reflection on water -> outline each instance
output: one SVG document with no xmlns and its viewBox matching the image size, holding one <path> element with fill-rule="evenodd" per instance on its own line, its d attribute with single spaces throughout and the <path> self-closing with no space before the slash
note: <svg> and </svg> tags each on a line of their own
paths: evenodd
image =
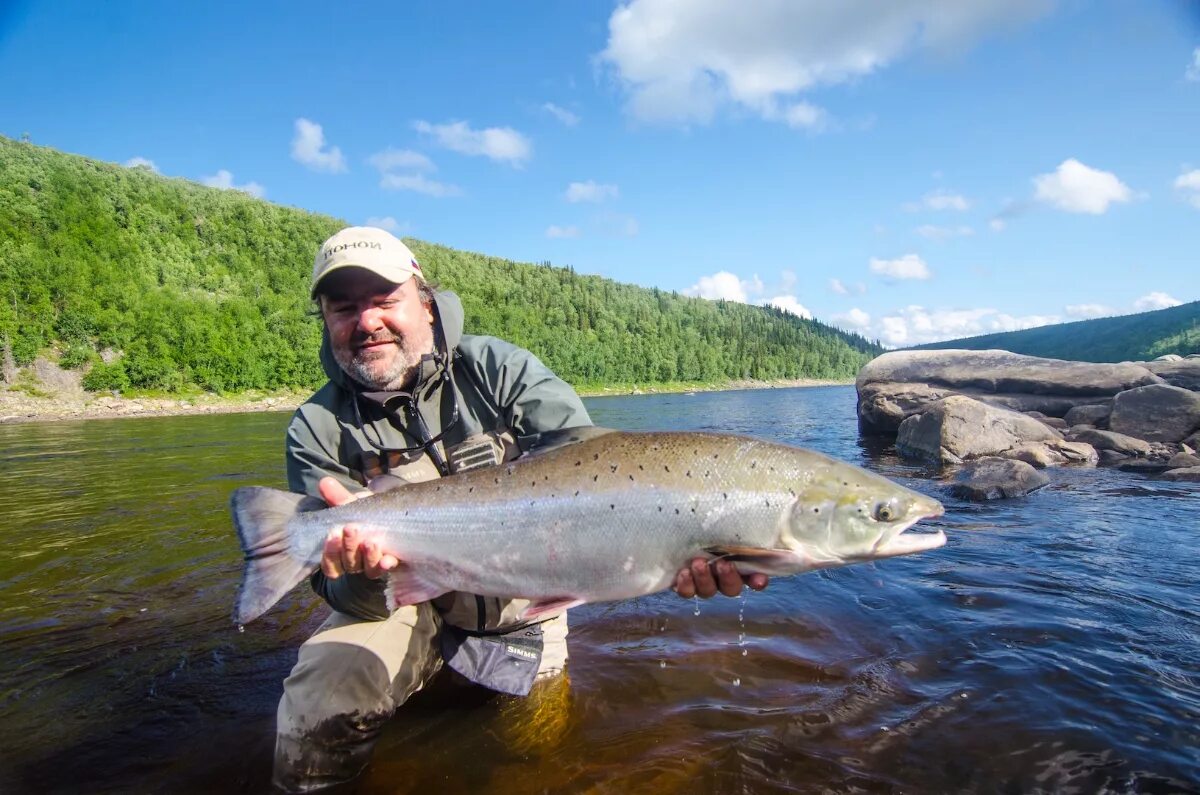
<svg viewBox="0 0 1200 795">
<path fill-rule="evenodd" d="M 851 387 L 593 399 L 588 404 L 596 423 L 618 427 L 735 431 L 807 446 L 861 464 L 944 499 L 948 546 L 922 555 L 773 581 L 767 591 L 701 605 L 666 594 L 572 610 L 570 677 L 515 700 L 441 682 L 406 705 L 384 735 L 360 792 L 941 792 L 1200 792 L 1200 600 L 1196 588 L 1200 502 L 1194 485 L 1167 483 L 1113 470 L 1055 469 L 1052 486 L 1019 501 L 978 505 L 948 500 L 936 473 L 898 458 L 878 441 L 857 438 Z M 0 516 L 8 551 L 0 563 L 0 790 L 19 792 L 258 792 L 267 790 L 275 704 L 295 650 L 325 612 L 302 588 L 240 635 L 228 620 L 240 567 L 225 504 L 231 489 L 246 484 L 282 485 L 282 414 L 103 421 L 0 427 Z"/>
</svg>

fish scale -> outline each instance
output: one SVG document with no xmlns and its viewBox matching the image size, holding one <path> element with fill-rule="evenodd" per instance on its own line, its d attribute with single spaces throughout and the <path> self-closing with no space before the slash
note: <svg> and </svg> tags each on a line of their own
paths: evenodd
<svg viewBox="0 0 1200 795">
<path fill-rule="evenodd" d="M 727 557 L 744 573 L 787 574 L 928 549 L 945 543 L 942 534 L 899 536 L 917 520 L 942 513 L 937 501 L 853 465 L 804 449 L 736 435 L 680 432 L 636 433 L 588 429 L 578 442 L 503 465 L 394 489 L 323 511 L 298 512 L 299 496 L 267 489 L 240 489 L 232 499 L 233 513 L 248 561 L 237 614 L 243 622 L 262 612 L 285 592 L 284 562 L 298 580 L 319 565 L 325 537 L 331 529 L 350 523 L 403 563 L 388 576 L 392 606 L 424 601 L 450 591 L 531 600 L 525 618 L 582 602 L 628 598 L 669 588 L 676 572 L 695 556 Z M 271 560 L 278 570 L 269 577 L 255 576 L 261 560 Z"/>
</svg>

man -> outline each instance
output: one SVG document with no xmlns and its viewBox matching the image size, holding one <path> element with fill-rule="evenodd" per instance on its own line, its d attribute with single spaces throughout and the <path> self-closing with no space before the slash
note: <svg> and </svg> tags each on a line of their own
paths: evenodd
<svg viewBox="0 0 1200 795">
<path fill-rule="evenodd" d="M 349 227 L 329 238 L 316 254 L 311 289 L 325 326 L 320 358 L 330 381 L 295 412 L 287 432 L 286 454 L 289 487 L 336 505 L 360 497 L 373 478 L 395 484 L 424 481 L 513 459 L 547 431 L 592 424 L 576 393 L 527 351 L 495 338 L 462 334 L 463 307 L 453 293 L 435 291 L 426 283 L 416 258 L 401 241 L 380 228 Z M 348 526 L 330 531 L 312 586 L 334 608 L 331 615 L 301 648 L 278 708 L 274 781 L 286 791 L 314 791 L 352 779 L 364 768 L 381 729 L 393 712 L 446 665 L 472 681 L 498 691 L 524 694 L 535 679 L 560 674 L 567 660 L 565 612 L 536 623 L 517 623 L 516 616 L 527 602 L 456 593 L 387 614 L 384 596 L 385 573 L 402 562 L 361 537 L 356 527 Z M 682 596 L 737 595 L 745 584 L 731 564 L 696 560 L 678 573 L 675 588 Z M 767 578 L 752 574 L 747 584 L 761 590 Z"/>
</svg>

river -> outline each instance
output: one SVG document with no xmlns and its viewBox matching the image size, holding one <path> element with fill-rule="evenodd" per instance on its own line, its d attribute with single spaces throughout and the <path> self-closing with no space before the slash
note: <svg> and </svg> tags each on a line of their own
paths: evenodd
<svg viewBox="0 0 1200 795">
<path fill-rule="evenodd" d="M 358 792 L 620 793 L 871 792 L 1200 792 L 1200 496 L 1194 484 L 1172 484 L 1110 469 L 1056 468 L 1049 487 L 1020 500 L 971 505 L 949 498 L 938 476 L 857 435 L 851 386 L 588 399 L 594 422 L 612 427 L 733 431 L 805 446 L 860 464 L 944 500 L 947 546 L 921 555 L 774 580 L 765 592 L 695 603 L 670 593 L 572 610 L 570 679 L 527 700 L 438 687 L 415 698 L 388 727 Z M 232 488 L 253 484 L 283 486 L 282 439 L 286 413 L 131 419 L 0 426 L 0 520 L 7 553 L 0 558 L 0 792 L 262 792 L 268 789 L 275 706 L 297 647 L 326 613 L 304 586 L 241 633 L 228 620 L 241 566 L 225 503 Z"/>
</svg>

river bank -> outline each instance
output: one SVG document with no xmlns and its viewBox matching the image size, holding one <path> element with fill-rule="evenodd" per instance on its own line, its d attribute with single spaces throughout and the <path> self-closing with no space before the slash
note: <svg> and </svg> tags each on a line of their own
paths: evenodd
<svg viewBox="0 0 1200 795">
<path fill-rule="evenodd" d="M 171 416 L 278 411 L 292 411 L 311 395 L 309 391 L 262 392 L 254 391 L 236 395 L 201 393 L 174 395 L 115 395 L 111 393 L 89 393 L 77 388 L 55 389 L 41 385 L 37 388 L 16 386 L 0 392 L 0 424 L 155 416 Z M 578 389 L 580 396 L 593 397 L 636 394 L 677 393 L 838 385 L 845 385 L 853 382 L 810 379 L 782 379 L 769 381 L 737 380 L 722 383 L 690 384 L 589 386 Z"/>
</svg>

